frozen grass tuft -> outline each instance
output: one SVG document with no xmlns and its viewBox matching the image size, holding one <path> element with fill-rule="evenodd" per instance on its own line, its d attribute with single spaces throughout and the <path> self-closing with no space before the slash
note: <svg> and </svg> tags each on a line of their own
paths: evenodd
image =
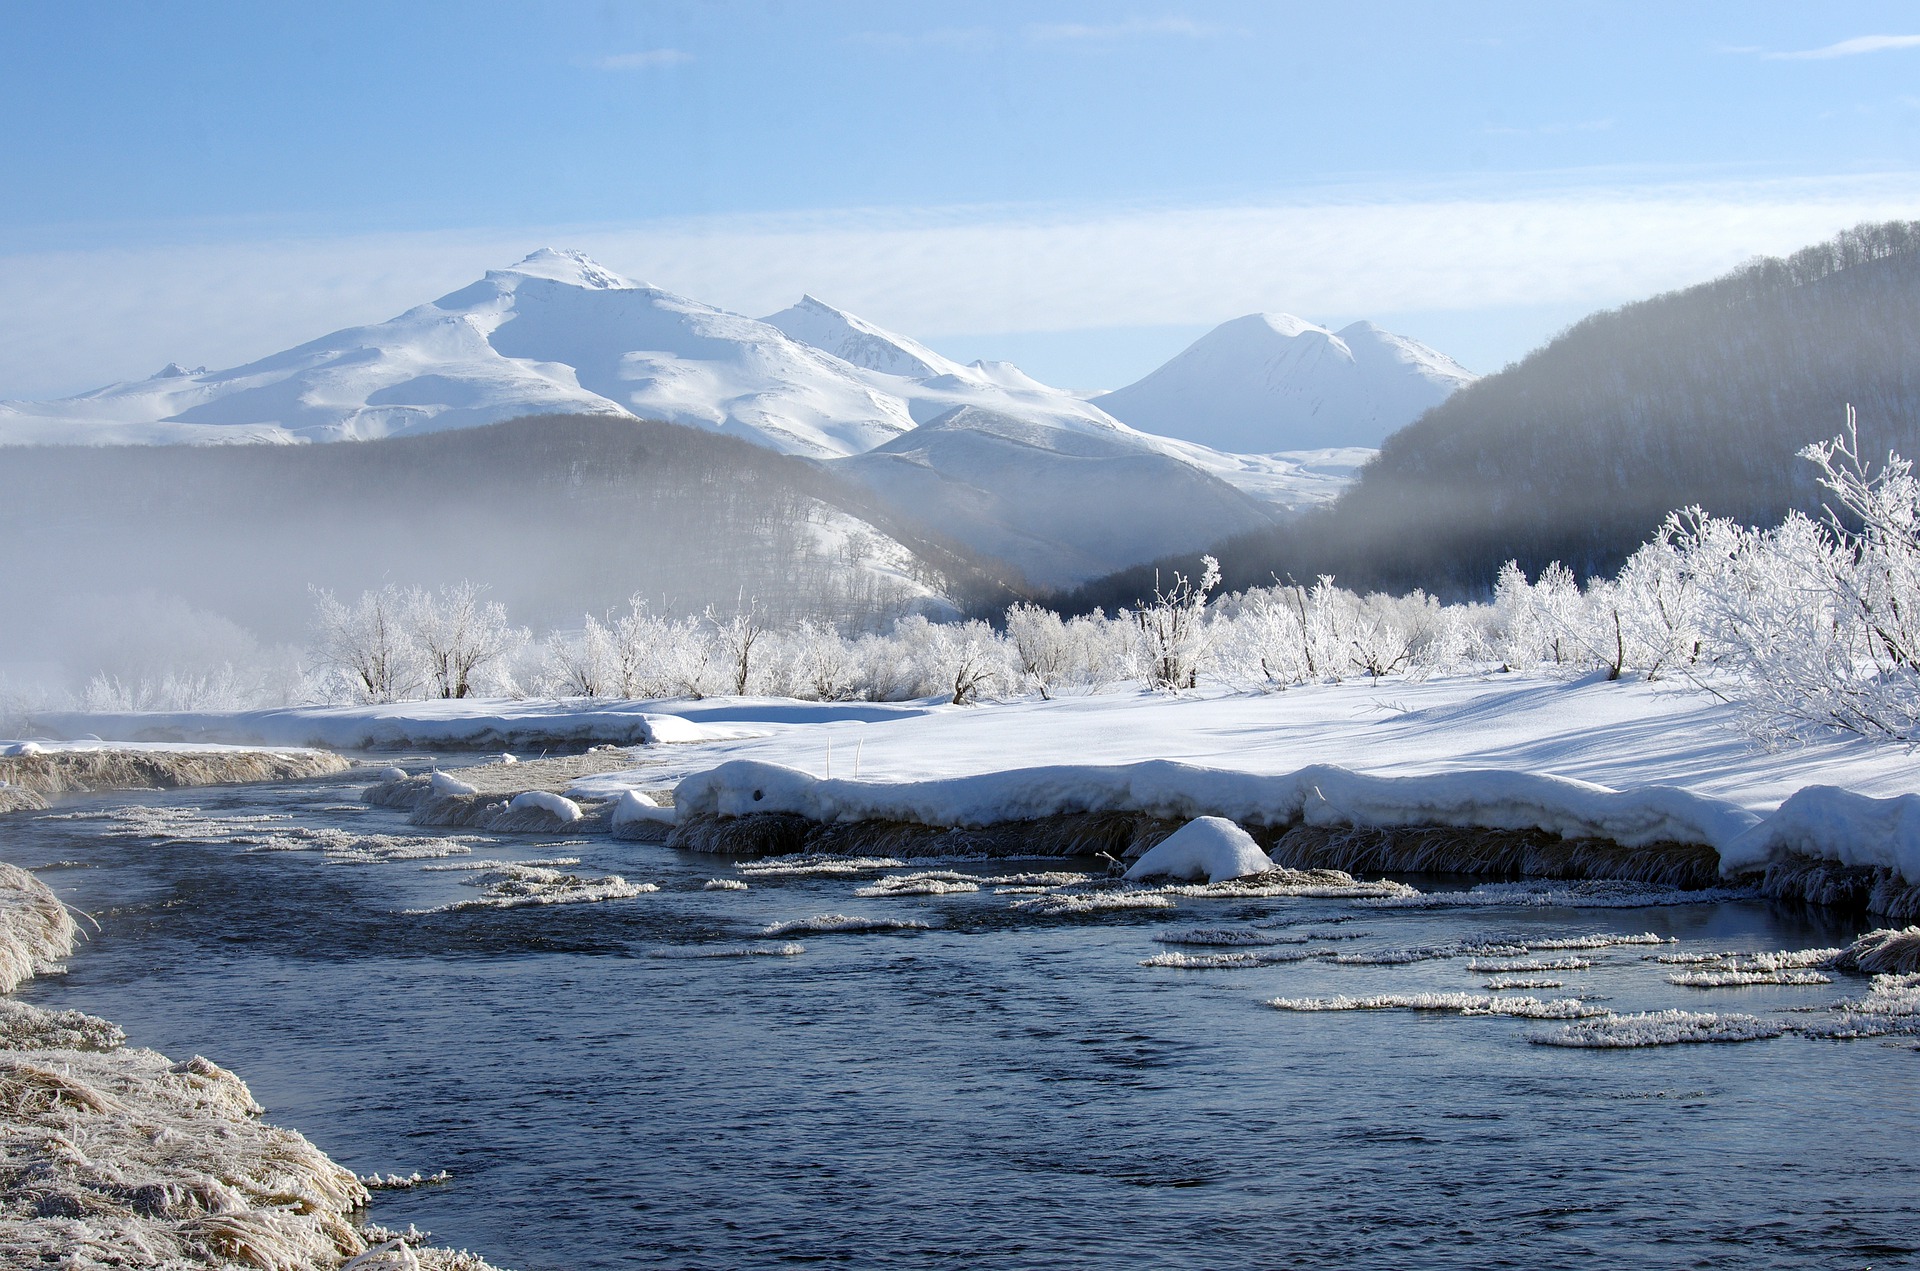
<svg viewBox="0 0 1920 1271">
<path fill-rule="evenodd" d="M 742 874 L 750 878 L 822 876 L 827 877 L 851 876 L 904 867 L 907 862 L 893 857 L 866 857 L 811 854 L 768 858 L 762 860 L 740 862 L 734 867 Z"/>
<path fill-rule="evenodd" d="M 1142 966 L 1187 969 L 1240 969 L 1282 964 L 1313 959 L 1319 956 L 1316 952 L 1298 949 L 1268 950 L 1227 952 L 1208 954 L 1191 954 L 1175 950 L 1159 953 L 1141 961 Z"/>
<path fill-rule="evenodd" d="M 1831 964 L 1838 970 L 1871 974 L 1882 973 L 1911 974 L 1920 972 L 1920 926 L 1910 926 L 1903 929 L 1878 929 L 1867 933 L 1836 954 Z"/>
<path fill-rule="evenodd" d="M 28 872 L 10 864 L 0 863 L 0 993 L 9 993 L 28 978 L 53 970 L 71 951 L 78 934 L 70 913 L 49 888 Z"/>
<path fill-rule="evenodd" d="M 1175 902 L 1164 890 L 1128 890 L 1056 892 L 1011 901 L 1009 909 L 1038 917 L 1082 916 L 1108 912 L 1174 908 Z"/>
<path fill-rule="evenodd" d="M 476 884 L 484 889 L 481 897 L 425 909 L 402 911 L 414 915 L 619 900 L 659 891 L 658 885 L 650 883 L 633 884 L 616 874 L 594 879 L 541 867 L 519 864 L 499 864 L 480 872 Z"/>
</svg>

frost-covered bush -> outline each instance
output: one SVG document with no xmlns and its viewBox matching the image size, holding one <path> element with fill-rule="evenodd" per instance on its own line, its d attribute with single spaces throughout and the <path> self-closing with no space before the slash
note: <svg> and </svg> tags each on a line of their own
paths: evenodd
<svg viewBox="0 0 1920 1271">
<path fill-rule="evenodd" d="M 1136 634 L 1135 653 L 1137 674 L 1143 684 L 1150 689 L 1177 690 L 1196 687 L 1200 672 L 1210 659 L 1215 632 L 1207 616 L 1208 594 L 1220 583 L 1219 561 L 1210 555 L 1202 557 L 1203 573 L 1197 585 L 1179 572 L 1174 573 L 1171 585 L 1157 588 L 1153 597 L 1123 615 L 1132 621 Z"/>
<path fill-rule="evenodd" d="M 427 696 L 450 698 L 510 693 L 514 686 L 506 673 L 515 653 L 528 641 L 530 633 L 509 623 L 503 605 L 484 599 L 485 587 L 464 581 L 432 591 L 419 587 L 403 590 L 393 584 L 364 593 L 350 606 L 328 591 L 315 589 L 315 639 L 311 654 L 323 695 L 371 703 L 393 702 Z"/>
</svg>

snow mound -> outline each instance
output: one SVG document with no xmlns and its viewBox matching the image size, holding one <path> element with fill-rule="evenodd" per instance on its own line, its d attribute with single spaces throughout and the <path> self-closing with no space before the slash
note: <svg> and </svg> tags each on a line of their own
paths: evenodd
<svg viewBox="0 0 1920 1271">
<path fill-rule="evenodd" d="M 768 936 L 779 936 L 796 934 L 871 933 L 930 929 L 929 924 L 917 920 L 863 917 L 838 914 L 822 914 L 806 918 L 773 923 L 764 928 L 762 934 Z"/>
<path fill-rule="evenodd" d="M 637 790 L 629 789 L 622 792 L 612 812 L 611 825 L 616 830 L 630 825 L 653 824 L 671 826 L 676 822 L 676 811 L 670 807 L 661 807 L 652 798 Z"/>
<path fill-rule="evenodd" d="M 583 813 L 578 804 L 560 795 L 541 790 L 532 790 L 518 793 L 509 801 L 508 808 L 510 812 L 524 812 L 543 811 L 549 814 L 560 824 L 568 824 L 582 819 Z"/>
<path fill-rule="evenodd" d="M 1304 1012 L 1401 1009 L 1450 1012 L 1465 1015 L 1494 1015 L 1541 1019 L 1572 1019 L 1605 1014 L 1605 1010 L 1572 998 L 1545 1001 L 1530 997 L 1508 997 L 1460 992 L 1393 994 L 1362 997 L 1338 996 L 1323 998 L 1274 998 L 1265 1004 L 1277 1010 Z"/>
<path fill-rule="evenodd" d="M 429 789 L 435 797 L 470 796 L 480 793 L 478 787 L 454 777 L 436 768 L 430 775 Z"/>
<path fill-rule="evenodd" d="M 1273 863 L 1242 827 L 1219 816 L 1198 817 L 1146 852 L 1123 876 L 1129 881 L 1163 877 L 1186 881 L 1221 882 L 1272 871 Z"/>
<path fill-rule="evenodd" d="M 1689 1044 L 1734 1043 L 1777 1038 L 1788 1031 L 1785 1025 L 1750 1015 L 1726 1013 L 1698 1013 L 1675 1009 L 1635 1014 L 1613 1015 L 1572 1024 L 1555 1032 L 1535 1035 L 1527 1039 L 1534 1044 L 1578 1048 L 1613 1049 Z"/>
</svg>

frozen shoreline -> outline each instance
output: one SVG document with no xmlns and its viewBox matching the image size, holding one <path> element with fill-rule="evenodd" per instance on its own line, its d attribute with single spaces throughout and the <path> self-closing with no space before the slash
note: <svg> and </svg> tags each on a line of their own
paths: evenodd
<svg viewBox="0 0 1920 1271">
<path fill-rule="evenodd" d="M 75 792 L 154 788 L 169 789 L 233 783 L 292 780 L 341 772 L 354 766 L 351 761 L 328 751 L 302 748 L 254 749 L 233 747 L 110 743 L 88 742 L 0 742 L 0 811 L 45 809 L 47 796 Z"/>
<path fill-rule="evenodd" d="M 370 1195 L 362 1181 L 295 1132 L 260 1121 L 261 1109 L 239 1077 L 198 1055 L 177 1063 L 151 1050 L 127 1047 L 117 1025 L 76 1011 L 52 1011 L 0 997 L 0 1136 L 11 1145 L 0 1193 L 0 1261 L 9 1265 L 209 1267 L 270 1267 L 280 1271 L 493 1271 L 481 1258 L 460 1251 L 410 1247 L 392 1233 L 360 1225 Z M 0 863 L 0 988 L 9 992 L 27 977 L 52 972 L 73 950 L 77 930 L 52 891 L 26 870 Z"/>
</svg>

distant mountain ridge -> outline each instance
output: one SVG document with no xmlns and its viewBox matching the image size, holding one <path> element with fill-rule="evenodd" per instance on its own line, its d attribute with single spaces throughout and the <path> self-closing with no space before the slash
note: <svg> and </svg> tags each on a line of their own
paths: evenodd
<svg viewBox="0 0 1920 1271">
<path fill-rule="evenodd" d="M 1863 225 L 1784 259 L 1762 258 L 1712 281 L 1590 315 L 1518 363 L 1472 384 L 1394 435 L 1335 504 L 1270 529 L 1216 545 L 1230 586 L 1331 573 L 1353 588 L 1485 596 L 1503 562 L 1512 558 L 1533 573 L 1556 559 L 1583 576 L 1614 571 L 1672 510 L 1695 504 L 1751 524 L 1775 524 L 1790 508 L 1821 516 L 1823 495 L 1798 450 L 1839 431 L 1849 402 L 1858 410 L 1862 453 L 1878 461 L 1891 451 L 1920 460 L 1920 221 Z M 1152 575 L 1150 564 L 1087 584 L 1070 607 L 1129 602 Z"/>
<path fill-rule="evenodd" d="M 1109 414 L 1145 431 L 1180 437 L 1228 453 L 1262 453 L 1336 447 L 1378 447 L 1387 436 L 1476 379 L 1472 373 L 1432 348 L 1361 321 L 1335 332 L 1289 314 L 1256 313 L 1223 323 L 1144 379 L 1091 400 Z"/>
<path fill-rule="evenodd" d="M 625 278 L 577 252 L 546 249 L 382 323 L 344 329 L 243 366 L 210 372 L 172 364 L 156 375 L 54 402 L 0 402 L 0 444 L 279 443 L 358 441 L 432 433 L 536 415 L 590 415 L 651 419 L 714 431 L 829 465 L 878 454 L 848 469 L 900 515 L 934 520 L 962 543 L 1000 543 L 1022 574 L 1049 587 L 1258 526 L 1333 498 L 1368 454 L 1358 450 L 1233 454 L 1197 443 L 1190 428 L 1165 437 L 1136 429 L 1084 398 L 1043 384 L 1006 362 L 962 363 L 811 296 L 763 319 L 749 318 Z M 1054 484 L 1044 490 L 1032 477 L 1043 469 Z M 1177 378 L 1186 364 L 1178 359 L 1162 371 Z"/>
</svg>

